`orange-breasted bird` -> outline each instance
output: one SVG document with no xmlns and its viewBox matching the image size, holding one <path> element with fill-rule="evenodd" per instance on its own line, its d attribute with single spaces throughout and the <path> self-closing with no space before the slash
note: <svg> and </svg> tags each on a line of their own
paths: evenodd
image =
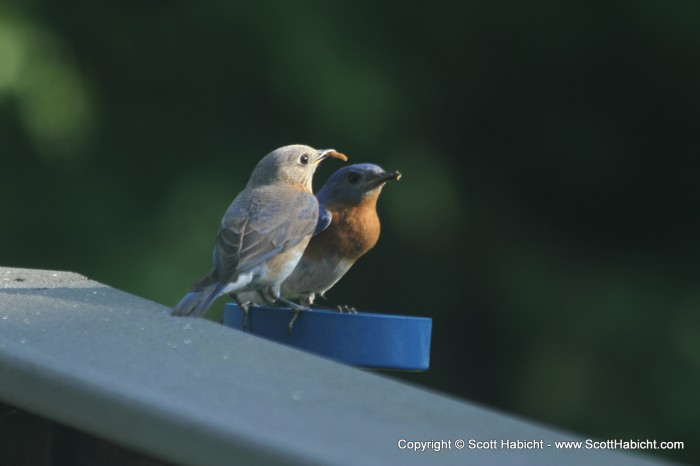
<svg viewBox="0 0 700 466">
<path fill-rule="evenodd" d="M 307 307 L 313 303 L 317 295 L 322 296 L 343 277 L 357 260 L 375 246 L 378 241 L 380 233 L 380 223 L 376 208 L 378 198 L 385 184 L 391 179 L 398 179 L 402 176 L 398 171 L 388 172 L 376 165 L 367 163 L 351 165 L 342 168 L 333 173 L 317 195 L 320 211 L 317 232 L 311 239 L 295 269 L 282 284 L 281 293 L 284 298 L 297 300 L 303 305 Z"/>
</svg>

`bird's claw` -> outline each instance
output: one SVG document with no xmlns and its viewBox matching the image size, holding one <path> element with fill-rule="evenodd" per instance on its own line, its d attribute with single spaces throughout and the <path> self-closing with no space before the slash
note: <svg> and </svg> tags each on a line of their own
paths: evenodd
<svg viewBox="0 0 700 466">
<path fill-rule="evenodd" d="M 309 309 L 304 306 L 283 298 L 278 298 L 277 300 L 287 305 L 291 308 L 292 312 L 292 316 L 288 324 L 288 334 L 292 335 L 294 324 L 298 317 L 301 312 Z"/>
<path fill-rule="evenodd" d="M 231 294 L 230 296 L 234 299 L 240 308 L 242 312 L 242 318 L 241 327 L 242 331 L 248 333 L 250 329 L 249 309 L 251 304 L 249 301 L 243 302 L 235 295 Z"/>
<path fill-rule="evenodd" d="M 357 309 L 351 306 L 347 305 L 337 305 L 336 310 L 340 313 L 356 314 L 358 313 Z"/>
<path fill-rule="evenodd" d="M 292 316 L 288 324 L 288 335 L 292 335 L 293 331 L 293 327 L 296 320 L 301 311 L 301 309 L 293 309 L 292 314 Z"/>
</svg>

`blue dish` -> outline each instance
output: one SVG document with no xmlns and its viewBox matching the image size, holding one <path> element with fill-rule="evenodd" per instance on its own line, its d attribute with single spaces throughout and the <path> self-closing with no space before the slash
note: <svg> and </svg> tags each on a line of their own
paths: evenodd
<svg viewBox="0 0 700 466">
<path fill-rule="evenodd" d="M 429 368 L 432 318 L 393 315 L 359 312 L 355 314 L 343 313 L 333 310 L 315 308 L 300 313 L 294 324 L 293 332 L 289 335 L 288 324 L 292 315 L 291 309 L 278 307 L 251 307 L 249 313 L 249 333 L 348 364 L 362 367 L 378 369 L 424 371 Z M 242 330 L 242 312 L 237 304 L 230 303 L 225 306 L 223 324 L 238 329 Z"/>
</svg>

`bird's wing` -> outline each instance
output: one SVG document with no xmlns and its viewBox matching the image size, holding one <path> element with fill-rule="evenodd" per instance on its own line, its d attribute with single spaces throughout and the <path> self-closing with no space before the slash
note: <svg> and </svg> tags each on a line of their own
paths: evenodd
<svg viewBox="0 0 700 466">
<path fill-rule="evenodd" d="M 317 223 L 315 231 L 313 232 L 313 236 L 317 235 L 326 229 L 330 224 L 332 220 L 332 216 L 331 212 L 326 209 L 324 205 L 319 204 L 319 214 Z"/>
<path fill-rule="evenodd" d="M 318 203 L 313 195 L 295 190 L 277 190 L 272 194 L 262 189 L 237 198 L 231 206 L 224 217 L 216 242 L 214 257 L 217 274 L 220 280 L 230 281 L 235 279 L 239 273 L 247 271 L 286 249 L 295 245 L 313 232 L 317 224 L 318 214 Z"/>
<path fill-rule="evenodd" d="M 249 219 L 248 215 L 241 211 L 241 215 L 237 215 L 228 222 L 225 228 L 223 224 L 216 239 L 213 255 L 214 270 L 216 271 L 217 279 L 222 282 L 235 281 L 237 277 L 237 272 L 243 240 Z M 233 209 L 233 204 L 229 210 Z"/>
</svg>

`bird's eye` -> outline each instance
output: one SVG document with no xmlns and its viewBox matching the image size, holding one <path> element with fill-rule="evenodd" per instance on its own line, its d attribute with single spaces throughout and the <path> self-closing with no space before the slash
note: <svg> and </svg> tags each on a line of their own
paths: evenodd
<svg viewBox="0 0 700 466">
<path fill-rule="evenodd" d="M 302 165 L 307 165 L 309 161 L 309 156 L 308 154 L 304 154 L 300 157 L 299 162 Z"/>
<path fill-rule="evenodd" d="M 360 174 L 356 172 L 350 172 L 347 177 L 347 181 L 351 184 L 356 184 L 359 182 L 360 178 Z"/>
</svg>

